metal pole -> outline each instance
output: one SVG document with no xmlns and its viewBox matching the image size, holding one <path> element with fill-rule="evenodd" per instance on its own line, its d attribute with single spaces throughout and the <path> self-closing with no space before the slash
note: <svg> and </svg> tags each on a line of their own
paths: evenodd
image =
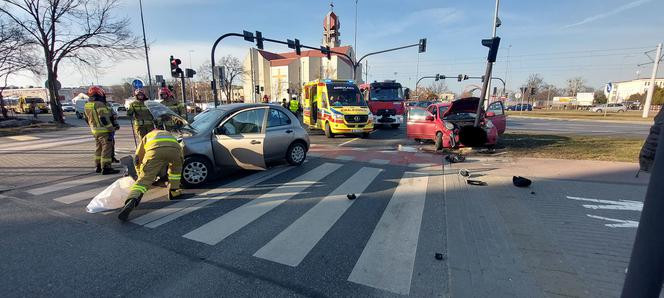
<svg viewBox="0 0 664 298">
<path fill-rule="evenodd" d="M 358 14 L 358 0 L 356 0 L 355 3 L 355 25 L 354 32 L 354 48 L 355 58 L 357 55 L 357 32 Z"/>
<path fill-rule="evenodd" d="M 185 119 L 188 120 L 188 115 L 187 117 L 188 112 L 187 109 L 188 107 L 186 99 L 186 95 L 185 78 L 184 73 L 181 73 L 180 80 L 181 78 L 181 89 L 183 101 L 185 108 Z"/>
<path fill-rule="evenodd" d="M 194 111 L 195 113 L 196 102 L 195 104 L 194 90 L 195 84 L 192 84 L 192 82 L 193 78 L 190 78 L 190 94 L 192 99 L 192 103 L 194 107 Z M 193 50 L 189 50 L 189 64 L 191 69 L 193 70 L 192 59 L 191 53 L 195 51 Z"/>
<path fill-rule="evenodd" d="M 487 95 L 488 90 L 487 90 L 489 82 L 492 80 L 488 79 L 485 79 L 482 86 L 480 98 L 480 102 L 477 109 L 474 125 L 475 127 L 479 127 L 479 125 L 481 114 L 483 108 L 485 96 Z M 493 63 L 491 62 L 487 62 L 487 66 L 485 74 L 485 78 L 490 78 L 492 73 Z"/>
<path fill-rule="evenodd" d="M 498 18 L 499 4 L 500 0 L 496 0 L 495 7 L 494 17 L 493 22 L 492 35 L 495 39 L 497 32 L 497 24 Z M 487 98 L 486 96 L 487 102 L 485 103 L 486 107 L 484 108 L 488 108 L 488 105 L 490 97 L 490 91 L 486 92 L 485 91 Z M 490 81 L 486 83 L 486 88 L 490 90 L 491 88 L 491 80 L 487 80 Z M 493 64 L 492 62 L 492 68 L 493 66 L 494 62 Z M 489 77 L 488 75 L 484 77 Z"/>
<path fill-rule="evenodd" d="M 661 234 L 664 229 L 664 200 L 661 199 L 664 192 L 664 183 L 660 183 L 664 178 L 664 142 L 664 138 L 660 135 L 653 165 L 650 179 L 645 197 L 628 269 L 621 297 L 659 297 L 664 279 L 664 239 Z"/>
<path fill-rule="evenodd" d="M 244 35 L 243 34 L 233 33 L 228 33 L 219 37 L 214 43 L 211 52 L 211 63 L 212 77 L 212 81 L 211 86 L 212 86 L 214 102 L 215 102 L 215 107 L 219 106 L 219 100 L 217 88 L 215 78 L 215 50 L 220 41 L 227 37 L 232 36 L 244 37 Z"/>
<path fill-rule="evenodd" d="M 657 49 L 651 77 L 646 99 L 642 116 L 643 118 L 647 118 L 648 116 L 655 88 L 655 84 L 659 63 L 661 59 L 662 43 L 659 43 Z"/>
<path fill-rule="evenodd" d="M 144 45 L 146 60 L 148 76 L 148 98 L 152 99 L 152 86 L 151 73 L 149 59 L 148 49 L 145 30 L 143 13 L 142 4 L 142 0 L 139 0 L 140 13 L 143 37 Z"/>
</svg>

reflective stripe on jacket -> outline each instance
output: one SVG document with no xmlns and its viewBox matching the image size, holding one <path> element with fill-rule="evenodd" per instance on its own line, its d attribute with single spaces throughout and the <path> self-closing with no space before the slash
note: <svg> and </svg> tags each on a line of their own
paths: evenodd
<svg viewBox="0 0 664 298">
<path fill-rule="evenodd" d="M 167 147 L 176 148 L 182 151 L 182 147 L 175 136 L 168 131 L 160 130 L 153 130 L 142 138 L 139 145 L 137 146 L 136 155 L 141 162 L 147 151 L 154 150 L 158 148 Z"/>
<path fill-rule="evenodd" d="M 85 105 L 85 114 L 88 120 L 88 123 L 92 131 L 93 135 L 106 134 L 114 132 L 116 130 L 113 126 L 112 115 L 105 103 L 97 101 L 87 102 Z"/>
<path fill-rule="evenodd" d="M 144 102 L 138 100 L 131 103 L 127 111 L 127 115 L 133 120 L 134 125 L 139 126 L 153 126 L 154 119 L 148 108 L 145 106 Z"/>
</svg>

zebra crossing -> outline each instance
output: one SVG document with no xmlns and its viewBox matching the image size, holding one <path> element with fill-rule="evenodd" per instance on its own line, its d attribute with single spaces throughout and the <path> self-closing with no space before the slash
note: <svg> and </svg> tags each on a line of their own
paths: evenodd
<svg viewBox="0 0 664 298">
<path fill-rule="evenodd" d="M 266 171 L 254 173 L 214 188 L 198 190 L 193 198 L 175 202 L 165 202 L 155 209 L 136 209 L 130 223 L 150 230 L 159 228 L 166 232 L 174 227 L 175 222 L 186 222 L 189 229 L 172 236 L 213 248 L 229 241 L 231 236 L 243 233 L 247 227 L 262 220 L 277 209 L 284 210 L 302 201 L 304 195 L 312 201 L 307 210 L 286 224 L 284 228 L 259 247 L 246 252 L 247 256 L 268 262 L 274 266 L 283 266 L 298 269 L 312 252 L 326 248 L 321 246 L 322 241 L 361 200 L 378 200 L 386 205 L 378 221 L 364 223 L 362 228 L 373 229 L 365 243 L 361 243 L 361 253 L 343 281 L 406 296 L 410 293 L 421 228 L 429 181 L 441 173 L 434 171 L 418 171 L 412 168 L 369 163 L 347 162 L 317 158 L 299 167 L 278 166 Z M 26 190 L 27 194 L 49 200 L 54 204 L 84 213 L 84 207 L 94 195 L 100 192 L 119 176 L 87 176 Z M 142 201 L 165 201 L 166 188 L 152 188 Z M 212 214 L 220 209 L 212 208 L 242 197 L 242 204 L 220 214 Z M 380 191 L 384 191 L 385 185 L 390 185 L 389 195 L 377 195 Z M 94 216 L 104 217 L 115 216 L 115 211 Z M 347 194 L 355 194 L 355 199 L 349 199 Z M 280 179 L 287 181 L 276 183 Z"/>
</svg>

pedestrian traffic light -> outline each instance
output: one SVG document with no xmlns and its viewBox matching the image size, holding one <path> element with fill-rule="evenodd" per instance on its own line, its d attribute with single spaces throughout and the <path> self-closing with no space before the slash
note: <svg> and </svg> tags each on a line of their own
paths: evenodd
<svg viewBox="0 0 664 298">
<path fill-rule="evenodd" d="M 487 58 L 488 62 L 492 63 L 496 61 L 499 46 L 500 42 L 500 37 L 493 37 L 495 38 L 487 39 L 483 39 L 482 41 L 482 45 L 489 48 L 489 53 Z"/>
<path fill-rule="evenodd" d="M 192 69 L 187 69 L 189 68 L 185 69 L 185 77 L 188 78 L 193 78 L 196 73 L 196 71 Z"/>
<path fill-rule="evenodd" d="M 260 93 L 260 89 L 259 85 L 255 85 L 255 93 L 258 94 Z"/>
<path fill-rule="evenodd" d="M 295 40 L 287 40 L 288 46 L 289 48 L 294 49 L 295 49 L 296 54 L 299 55 L 301 54 L 301 48 L 300 41 L 297 39 L 293 39 Z"/>
<path fill-rule="evenodd" d="M 182 73 L 182 69 L 178 66 L 181 64 L 181 60 L 180 59 L 176 59 L 171 55 L 169 59 L 171 72 L 172 77 L 179 78 Z"/>
<path fill-rule="evenodd" d="M 331 59 L 331 51 L 329 46 L 321 46 L 320 49 L 321 53 L 327 56 L 328 59 Z"/>
<path fill-rule="evenodd" d="M 254 34 L 251 32 L 244 30 L 243 33 L 243 37 L 245 41 L 253 42 L 255 41 Z"/>
<path fill-rule="evenodd" d="M 426 52 L 426 45 L 427 39 L 425 38 L 421 39 L 420 38 L 419 44 L 419 48 L 418 53 L 422 53 Z"/>
<path fill-rule="evenodd" d="M 256 45 L 258 49 L 263 50 L 264 47 L 263 42 L 262 32 L 258 31 L 256 31 L 255 34 Z"/>
</svg>

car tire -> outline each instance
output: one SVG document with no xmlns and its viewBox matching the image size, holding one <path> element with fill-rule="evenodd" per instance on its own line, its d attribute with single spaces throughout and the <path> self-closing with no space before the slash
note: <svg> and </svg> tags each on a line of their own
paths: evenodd
<svg viewBox="0 0 664 298">
<path fill-rule="evenodd" d="M 398 129 L 400 125 L 401 124 L 391 124 L 391 128 L 396 129 Z"/>
<path fill-rule="evenodd" d="M 210 163 L 207 159 L 199 156 L 193 156 L 185 158 L 182 170 L 182 184 L 187 187 L 196 187 L 204 184 L 209 181 L 213 171 L 212 165 Z"/>
<path fill-rule="evenodd" d="M 289 147 L 286 153 L 286 160 L 290 165 L 295 166 L 299 166 L 305 161 L 307 152 L 306 147 L 303 143 L 299 142 L 293 142 Z"/>
<path fill-rule="evenodd" d="M 620 109 L 619 108 L 618 113 L 626 112 L 624 110 Z"/>
<path fill-rule="evenodd" d="M 435 142 L 435 150 L 438 151 L 443 149 L 443 136 L 442 132 L 438 132 L 436 133 Z"/>
<path fill-rule="evenodd" d="M 602 111 L 603 110 L 600 109 L 596 110 L 596 113 L 602 113 Z"/>
<path fill-rule="evenodd" d="M 325 136 L 328 138 L 334 138 L 335 136 L 334 132 L 333 134 L 330 127 L 329 122 L 326 122 L 325 125 Z"/>
</svg>

